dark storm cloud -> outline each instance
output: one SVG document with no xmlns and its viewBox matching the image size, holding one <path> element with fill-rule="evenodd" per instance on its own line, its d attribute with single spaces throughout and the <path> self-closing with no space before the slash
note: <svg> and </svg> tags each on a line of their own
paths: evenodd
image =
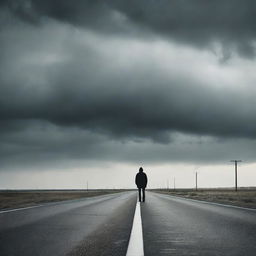
<svg viewBox="0 0 256 256">
<path fill-rule="evenodd" d="M 249 0 L 243 1 L 237 0 L 233 1 L 227 0 L 218 0 L 214 1 L 196 0 L 189 1 L 183 0 L 169 0 L 158 1 L 154 0 L 150 1 L 145 0 L 141 1 L 123 1 L 119 6 L 121 11 L 125 13 L 131 20 L 157 33 L 169 36 L 173 39 L 200 47 L 205 46 L 211 46 L 212 42 L 216 41 L 221 43 L 225 51 L 232 51 L 233 46 L 239 53 L 248 57 L 254 55 L 255 49 L 252 43 L 255 39 L 256 17 L 256 5 L 255 1 Z"/>
<path fill-rule="evenodd" d="M 168 143 L 169 133 L 176 131 L 200 135 L 256 138 L 256 125 L 254 114 L 256 106 L 255 101 L 255 92 L 252 82 L 245 80 L 241 81 L 249 88 L 250 92 L 242 91 L 234 86 L 226 86 L 226 79 L 220 80 L 222 89 L 218 87 L 206 71 L 205 75 L 203 66 L 198 70 L 191 68 L 190 64 L 186 65 L 182 59 L 180 64 L 176 61 L 175 65 L 182 65 L 182 72 L 178 73 L 174 66 L 165 71 L 165 66 L 173 63 L 163 63 L 163 56 L 158 57 L 154 52 L 150 53 L 154 46 L 147 42 L 137 43 L 131 40 L 113 40 L 87 33 L 84 39 L 79 32 L 72 31 L 55 32 L 61 30 L 60 25 L 50 23 L 39 31 L 36 27 L 23 27 L 21 32 L 15 28 L 2 33 L 1 39 L 3 52 L 1 62 L 0 80 L 1 84 L 0 107 L 1 119 L 4 123 L 1 129 L 9 128 L 9 122 L 15 120 L 42 120 L 62 126 L 71 126 L 89 129 L 106 134 L 114 138 L 150 138 L 156 141 Z M 228 76 L 235 84 L 240 85 L 234 78 Z M 167 46 L 165 54 L 170 51 Z M 138 53 L 133 52 L 137 48 Z"/>
<path fill-rule="evenodd" d="M 239 1 L 241 0 L 217 0 L 213 1 L 197 0 L 188 1 L 180 0 L 134 0 L 130 1 L 116 0 L 94 1 L 89 0 L 85 1 L 81 0 L 74 2 L 60 0 L 50 1 L 33 0 L 21 1 L 9 0 L 11 1 L 3 1 L 10 11 L 19 17 L 27 21 L 38 23 L 42 18 L 49 17 L 64 22 L 76 25 L 90 28 L 109 33 L 112 32 L 127 33 L 131 30 L 139 28 L 141 33 L 152 32 L 173 40 L 198 47 L 203 47 L 214 48 L 213 43 L 218 41 L 223 49 L 223 60 L 230 57 L 233 51 L 247 57 L 253 57 L 255 53 L 256 23 L 256 2 L 252 0 Z"/>
<path fill-rule="evenodd" d="M 50 95 L 43 95 L 44 101 L 41 100 L 42 95 L 37 95 L 37 92 L 29 92 L 30 96 L 34 94 L 33 99 L 20 98 L 20 96 L 12 97 L 12 101 L 3 103 L 3 98 L 0 113 L 3 120 L 8 123 L 9 120 L 22 119 L 28 120 L 33 119 L 45 120 L 61 126 L 72 126 L 90 129 L 102 133 L 106 133 L 113 137 L 131 137 L 151 138 L 159 142 L 168 142 L 168 132 L 177 131 L 202 135 L 256 138 L 256 124 L 254 116 L 255 110 L 254 96 L 248 101 L 248 97 L 239 97 L 238 93 L 224 97 L 218 96 L 214 90 L 194 87 L 190 89 L 181 84 L 177 81 L 171 81 L 177 84 L 171 88 L 165 88 L 164 85 L 158 85 L 158 89 L 148 88 L 143 84 L 134 92 L 130 92 L 135 88 L 108 88 L 106 92 L 99 92 L 104 89 L 98 87 L 90 88 L 64 88 L 57 89 Z M 14 93 L 18 95 L 27 94 L 26 89 Z M 103 81 L 109 83 L 119 83 L 120 81 L 114 79 L 110 81 Z M 253 105 L 251 109 L 245 110 L 247 104 Z M 162 90 L 161 94 L 158 90 Z"/>
<path fill-rule="evenodd" d="M 28 128 L 12 133 L 1 134 L 0 152 L 1 158 L 0 167 L 0 171 L 5 170 L 40 169 L 57 167 L 62 169 L 69 168 L 74 168 L 78 166 L 98 166 L 104 163 L 118 162 L 142 164 L 143 163 L 158 164 L 162 164 L 171 162 L 176 163 L 198 163 L 203 164 L 208 163 L 215 164 L 222 163 L 227 163 L 227 159 L 236 159 L 238 156 L 246 162 L 253 162 L 255 158 L 255 150 L 256 146 L 255 141 L 245 139 L 231 140 L 223 140 L 219 141 L 210 137 L 199 138 L 195 136 L 187 136 L 177 133 L 172 134 L 172 143 L 168 144 L 156 144 L 149 140 L 135 141 L 109 140 L 108 136 L 98 134 L 87 130 L 76 128 L 64 128 L 41 122 L 30 121 L 26 123 Z"/>
<path fill-rule="evenodd" d="M 254 37 L 252 11 L 254 13 L 253 2 L 243 1 L 243 9 L 238 1 L 233 1 L 233 12 L 229 12 L 229 6 L 226 1 L 209 2 L 208 9 L 204 2 L 194 1 L 195 7 L 187 1 L 161 1 L 132 2 L 128 5 L 123 1 L 78 1 L 76 6 L 69 1 L 2 1 L 2 8 L 0 12 L 1 29 L 0 38 L 1 49 L 0 56 L 0 156 L 2 168 L 21 164 L 40 163 L 49 164 L 54 162 L 74 160 L 141 161 L 193 161 L 197 162 L 220 161 L 227 157 L 234 158 L 238 155 L 251 160 L 255 151 L 256 123 L 255 117 L 256 103 L 255 78 L 253 72 L 255 65 L 252 59 L 244 59 L 236 56 L 227 64 L 225 60 L 230 59 L 231 53 L 229 49 L 222 49 L 221 57 L 222 63 L 217 60 L 215 54 L 219 57 L 218 51 L 213 47 L 212 51 L 202 51 L 187 45 L 208 46 L 217 41 L 236 47 L 244 56 L 253 51 L 252 44 Z M 145 32 L 143 36 L 139 38 L 132 33 L 136 30 Z M 173 43 L 172 38 L 188 44 L 181 46 Z M 152 32 L 158 35 L 153 41 Z M 124 35 L 123 29 L 131 32 Z M 150 33 L 150 38 L 144 35 Z"/>
</svg>

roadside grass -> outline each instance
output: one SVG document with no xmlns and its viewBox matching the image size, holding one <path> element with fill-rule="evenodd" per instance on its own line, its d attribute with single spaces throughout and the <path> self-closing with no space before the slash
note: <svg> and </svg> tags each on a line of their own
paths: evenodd
<svg viewBox="0 0 256 256">
<path fill-rule="evenodd" d="M 60 201 L 77 199 L 89 197 L 102 195 L 121 192 L 124 190 L 91 190 L 87 191 L 79 190 L 66 190 L 60 191 L 56 190 L 50 191 L 52 190 L 40 191 L 18 191 L 12 190 L 10 191 L 0 191 L 0 210 L 4 210 L 16 208 L 32 206 L 44 203 L 52 202 L 56 202 Z"/>
<path fill-rule="evenodd" d="M 229 189 L 201 189 L 197 191 L 193 190 L 182 189 L 178 190 L 169 190 L 165 189 L 157 190 L 152 190 L 152 191 L 165 194 L 187 198 L 206 201 L 226 204 L 238 206 L 243 207 L 252 208 L 256 209 L 256 188 L 251 188 L 253 189 L 241 189 L 237 191 L 232 191 Z"/>
</svg>

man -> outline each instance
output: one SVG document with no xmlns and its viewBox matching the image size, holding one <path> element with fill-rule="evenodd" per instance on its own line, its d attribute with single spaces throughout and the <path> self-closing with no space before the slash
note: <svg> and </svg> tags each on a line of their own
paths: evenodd
<svg viewBox="0 0 256 256">
<path fill-rule="evenodd" d="M 143 168 L 141 166 L 139 170 L 139 171 L 136 175 L 135 182 L 137 186 L 139 194 L 139 202 L 141 202 L 141 189 L 142 191 L 143 198 L 143 202 L 145 202 L 145 189 L 147 185 L 147 175 L 143 172 Z"/>
</svg>

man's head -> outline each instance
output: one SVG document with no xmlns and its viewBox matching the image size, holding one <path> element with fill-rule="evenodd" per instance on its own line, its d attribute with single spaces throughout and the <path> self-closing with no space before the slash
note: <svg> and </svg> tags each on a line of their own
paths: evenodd
<svg viewBox="0 0 256 256">
<path fill-rule="evenodd" d="M 139 169 L 139 172 L 143 172 L 143 168 L 141 166 Z"/>
</svg>

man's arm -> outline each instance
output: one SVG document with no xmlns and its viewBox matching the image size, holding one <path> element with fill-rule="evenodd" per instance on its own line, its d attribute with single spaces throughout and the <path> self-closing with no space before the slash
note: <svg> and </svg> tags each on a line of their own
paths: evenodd
<svg viewBox="0 0 256 256">
<path fill-rule="evenodd" d="M 148 178 L 147 180 L 147 175 L 145 173 L 145 187 L 147 186 Z"/>
</svg>

